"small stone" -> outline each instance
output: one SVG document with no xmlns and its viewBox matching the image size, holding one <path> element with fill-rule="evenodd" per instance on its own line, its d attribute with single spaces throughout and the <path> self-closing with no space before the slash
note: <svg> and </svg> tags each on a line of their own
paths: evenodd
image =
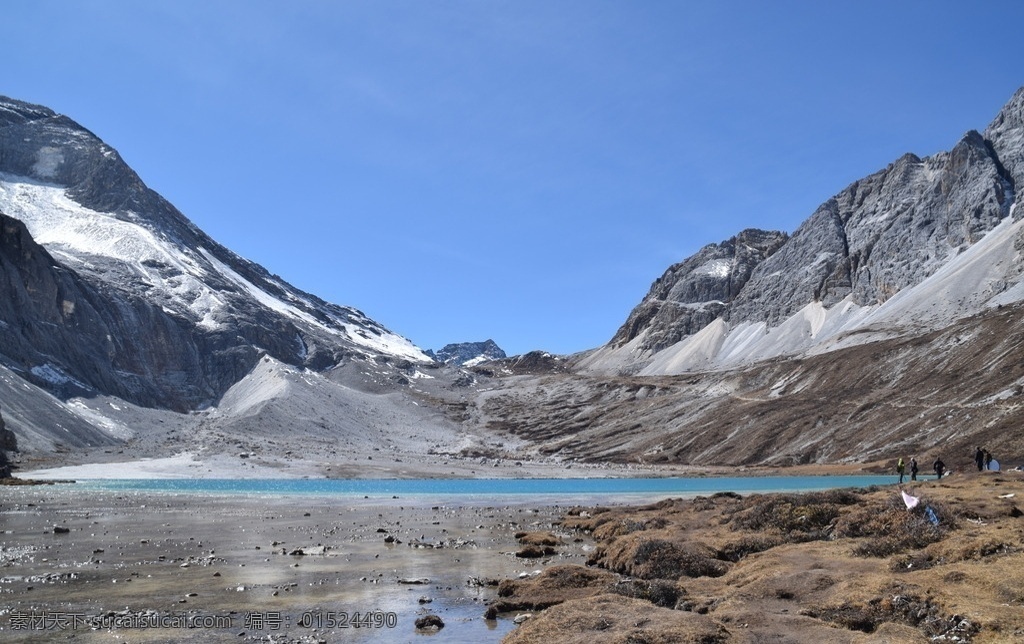
<svg viewBox="0 0 1024 644">
<path fill-rule="evenodd" d="M 415 625 L 417 630 L 439 630 L 444 628 L 444 621 L 438 616 L 433 614 L 429 614 L 415 620 Z"/>
</svg>

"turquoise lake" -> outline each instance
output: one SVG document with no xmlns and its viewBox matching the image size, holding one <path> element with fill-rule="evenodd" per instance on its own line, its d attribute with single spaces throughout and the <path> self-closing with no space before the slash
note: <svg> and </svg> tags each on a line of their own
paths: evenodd
<svg viewBox="0 0 1024 644">
<path fill-rule="evenodd" d="M 569 500 L 580 497 L 638 497 L 665 498 L 671 496 L 691 497 L 719 492 L 754 493 L 789 491 L 805 491 L 895 484 L 898 477 L 891 475 L 855 476 L 714 477 L 682 478 L 465 479 L 100 479 L 81 481 L 77 485 L 94 489 L 220 495 L 304 495 L 354 497 L 413 497 L 425 499 L 441 497 L 491 499 L 518 497 L 551 497 Z"/>
</svg>

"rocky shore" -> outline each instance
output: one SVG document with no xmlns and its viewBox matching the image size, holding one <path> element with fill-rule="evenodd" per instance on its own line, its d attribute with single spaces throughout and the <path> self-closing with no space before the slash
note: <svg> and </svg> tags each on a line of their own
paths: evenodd
<svg viewBox="0 0 1024 644">
<path fill-rule="evenodd" d="M 186 638 L 229 642 L 421 642 L 432 634 L 448 642 L 808 642 L 1012 642 L 1024 639 L 1024 475 L 1009 472 L 960 475 L 903 488 L 920 502 L 909 511 L 896 486 L 795 494 L 736 495 L 730 492 L 689 499 L 666 499 L 644 506 L 537 506 L 527 499 L 501 504 L 387 497 L 219 496 L 105 491 L 72 485 L 10 487 L 0 501 L 0 640 L 13 642 L 80 641 L 176 642 Z"/>
<path fill-rule="evenodd" d="M 153 492 L 111 491 L 62 484 L 8 487 L 0 497 L 0 642 L 112 642 L 180 642 L 186 640 L 237 642 L 407 642 L 440 630 L 446 642 L 497 642 L 515 626 L 512 617 L 483 618 L 500 580 L 533 575 L 550 563 L 585 562 L 587 545 L 582 541 L 546 560 L 521 555 L 515 535 L 523 530 L 550 531 L 568 507 L 537 507 L 523 503 L 492 505 L 486 501 L 449 505 L 444 500 L 370 496 L 335 498 L 298 496 L 227 495 L 209 496 Z"/>
</svg>

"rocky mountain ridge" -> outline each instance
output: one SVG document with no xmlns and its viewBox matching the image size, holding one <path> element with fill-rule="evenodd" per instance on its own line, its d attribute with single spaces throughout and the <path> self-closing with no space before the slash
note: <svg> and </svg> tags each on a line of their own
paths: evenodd
<svg viewBox="0 0 1024 644">
<path fill-rule="evenodd" d="M 841 336 L 877 323 L 895 296 L 918 287 L 1001 226 L 1018 221 L 1024 212 L 1015 210 L 1018 186 L 1023 185 L 1024 88 L 1020 89 L 982 134 L 971 129 L 950 151 L 923 158 L 908 153 L 879 172 L 855 182 L 820 206 L 792 235 L 748 230 L 722 244 L 709 246 L 665 272 L 608 344 L 582 363 L 585 368 L 602 373 L 668 374 L 739 364 L 821 347 Z M 979 312 L 1020 281 L 1020 263 L 1010 262 L 985 282 L 982 294 L 953 303 L 941 302 L 930 329 Z M 921 318 L 912 312 L 905 318 L 885 320 L 894 335 Z M 730 248 L 751 248 L 737 274 Z M 746 242 L 750 238 L 764 239 L 761 245 Z M 793 334 L 806 336 L 794 344 Z"/>
<path fill-rule="evenodd" d="M 748 229 L 736 236 L 718 244 L 709 244 L 689 258 L 671 267 L 652 285 L 649 295 L 630 314 L 627 320 L 609 343 L 615 347 L 621 347 L 643 334 L 641 348 L 655 353 L 698 331 L 729 311 L 731 303 L 740 295 L 757 265 L 773 255 L 785 244 L 789 237 L 785 232 Z"/>
<path fill-rule="evenodd" d="M 436 352 L 428 350 L 424 353 L 442 363 L 464 366 L 474 366 L 483 362 L 507 358 L 506 353 L 491 339 L 480 342 L 449 343 Z"/>
<path fill-rule="evenodd" d="M 95 390 L 144 406 L 159 406 L 183 411 L 211 405 L 266 355 L 293 366 L 324 370 L 354 356 L 382 355 L 423 364 L 430 361 L 419 349 L 352 308 L 329 304 L 286 283 L 214 242 L 154 191 L 149 190 L 113 149 L 70 119 L 42 107 L 0 97 L 0 210 L 3 214 L 4 285 L 3 320 L 8 336 L 0 359 L 35 383 L 63 396 Z"/>
</svg>

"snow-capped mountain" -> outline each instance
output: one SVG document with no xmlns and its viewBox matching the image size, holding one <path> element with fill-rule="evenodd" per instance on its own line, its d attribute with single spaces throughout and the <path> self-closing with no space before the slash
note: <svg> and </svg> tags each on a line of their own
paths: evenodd
<svg viewBox="0 0 1024 644">
<path fill-rule="evenodd" d="M 317 370 L 330 369 L 355 354 L 426 363 L 431 359 L 408 340 L 389 331 L 354 308 L 331 304 L 293 287 L 252 262 L 244 260 L 205 235 L 164 199 L 146 187 L 113 149 L 73 121 L 46 108 L 0 97 L 0 213 L 4 213 L 4 237 L 9 253 L 28 253 L 37 259 L 33 271 L 17 260 L 7 264 L 5 290 L 12 295 L 0 303 L 5 339 L 1 359 L 35 383 L 59 392 L 86 391 L 115 395 L 131 402 L 186 410 L 211 405 L 266 354 L 282 363 Z"/>
</svg>

